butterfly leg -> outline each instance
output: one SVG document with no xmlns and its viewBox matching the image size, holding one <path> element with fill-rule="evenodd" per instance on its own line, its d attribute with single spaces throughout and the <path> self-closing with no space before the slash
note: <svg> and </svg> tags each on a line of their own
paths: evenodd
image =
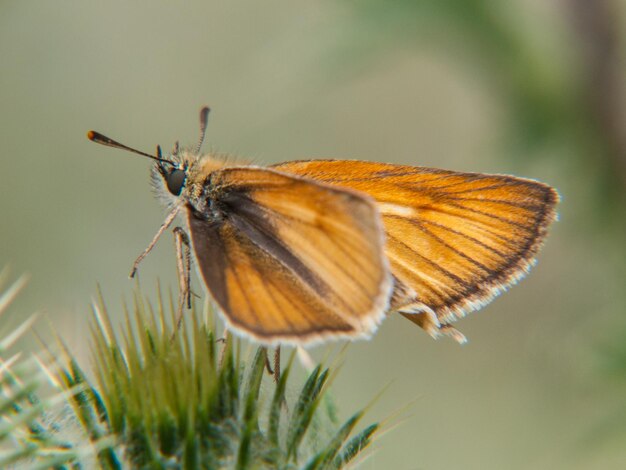
<svg viewBox="0 0 626 470">
<path fill-rule="evenodd" d="M 274 355 L 273 368 L 270 363 L 268 350 L 265 347 L 265 367 L 269 375 L 273 376 L 275 383 L 279 383 L 281 371 L 280 362 L 280 346 L 276 346 L 274 350 Z"/>
<path fill-rule="evenodd" d="M 148 246 L 137 258 L 134 262 L 129 277 L 132 278 L 135 276 L 139 265 L 142 261 L 150 252 L 154 247 L 161 236 L 166 229 L 171 225 L 182 206 L 176 206 L 167 216 L 165 220 L 162 224 L 157 232 Z"/>
<path fill-rule="evenodd" d="M 265 368 L 269 375 L 274 375 L 274 370 L 270 362 L 268 350 L 267 348 L 264 348 L 265 352 Z"/>
<path fill-rule="evenodd" d="M 281 373 L 281 363 L 280 365 L 281 357 L 281 352 L 280 345 L 279 345 L 275 347 L 274 356 L 274 380 L 276 384 L 279 382 Z"/>
<path fill-rule="evenodd" d="M 229 333 L 228 329 L 224 329 L 222 338 L 217 339 L 217 342 L 222 342 L 222 346 L 219 353 L 218 360 L 218 367 L 221 368 L 222 366 L 223 361 L 225 353 L 225 352 L 229 338 Z"/>
<path fill-rule="evenodd" d="M 191 271 L 191 254 L 189 237 L 186 232 L 180 227 L 176 227 L 174 231 L 176 250 L 177 267 L 179 282 L 179 293 L 180 297 L 177 315 L 176 326 L 176 330 L 180 329 L 185 303 L 190 310 L 191 306 L 190 273 Z"/>
</svg>

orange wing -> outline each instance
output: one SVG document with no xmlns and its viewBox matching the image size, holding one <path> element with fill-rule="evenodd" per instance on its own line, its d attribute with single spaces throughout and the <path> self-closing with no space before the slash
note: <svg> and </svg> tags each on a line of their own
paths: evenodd
<svg viewBox="0 0 626 470">
<path fill-rule="evenodd" d="M 367 195 L 260 168 L 244 167 L 219 170 L 212 173 L 204 187 L 207 206 L 212 217 L 206 217 L 189 207 L 187 217 L 194 250 L 202 277 L 233 329 L 263 342 L 292 342 L 300 344 L 330 337 L 367 337 L 375 330 L 388 308 L 392 282 L 384 252 L 384 232 L 375 203 Z"/>
<path fill-rule="evenodd" d="M 313 160 L 291 162 L 275 165 L 275 169 L 330 184 L 357 190 L 372 196 L 376 201 L 383 219 L 387 240 L 385 249 L 393 273 L 395 284 L 390 308 L 399 312 L 422 327 L 433 336 L 447 332 L 463 342 L 465 338 L 448 324 L 470 312 L 478 309 L 524 276 L 532 265 L 550 224 L 556 217 L 555 206 L 559 198 L 555 189 L 539 182 L 509 176 L 462 173 L 429 168 L 354 161 Z"/>
</svg>

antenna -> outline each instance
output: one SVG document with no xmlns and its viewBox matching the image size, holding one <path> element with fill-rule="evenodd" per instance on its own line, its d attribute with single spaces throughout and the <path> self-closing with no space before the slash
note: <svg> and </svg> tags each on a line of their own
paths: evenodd
<svg viewBox="0 0 626 470">
<path fill-rule="evenodd" d="M 124 150 L 144 156 L 162 163 L 168 163 L 174 166 L 177 166 L 174 162 L 161 157 L 160 147 L 157 151 L 157 156 L 154 156 L 127 146 L 113 140 L 97 132 L 90 130 L 87 134 L 87 138 L 92 141 L 99 144 L 115 148 Z"/>
<path fill-rule="evenodd" d="M 200 137 L 198 143 L 196 147 L 195 152 L 197 154 L 199 153 L 201 148 L 204 141 L 205 136 L 208 123 L 208 117 L 210 110 L 209 106 L 204 106 L 200 111 Z"/>
</svg>

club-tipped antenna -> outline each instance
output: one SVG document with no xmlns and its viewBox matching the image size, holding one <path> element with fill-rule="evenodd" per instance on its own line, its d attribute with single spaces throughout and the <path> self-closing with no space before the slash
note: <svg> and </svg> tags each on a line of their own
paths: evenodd
<svg viewBox="0 0 626 470">
<path fill-rule="evenodd" d="M 195 150 L 195 154 L 199 154 L 201 148 L 204 141 L 205 136 L 208 123 L 208 117 L 210 110 L 209 106 L 204 106 L 200 111 L 200 135 L 198 143 Z"/>
<path fill-rule="evenodd" d="M 87 134 L 88 139 L 96 143 L 115 148 L 124 150 L 141 155 L 160 162 L 168 163 L 175 166 L 177 164 L 172 161 L 162 158 L 160 153 L 157 149 L 157 156 L 151 155 L 146 153 L 124 145 L 97 132 L 92 130 L 90 130 Z"/>
</svg>

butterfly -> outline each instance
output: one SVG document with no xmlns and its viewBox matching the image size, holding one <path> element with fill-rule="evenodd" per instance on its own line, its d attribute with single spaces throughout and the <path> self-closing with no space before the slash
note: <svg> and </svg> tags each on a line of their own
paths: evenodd
<svg viewBox="0 0 626 470">
<path fill-rule="evenodd" d="M 435 338 L 445 334 L 463 343 L 466 337 L 451 325 L 466 314 L 484 306 L 528 273 L 555 217 L 559 195 L 555 189 L 537 181 L 510 176 L 458 172 L 432 168 L 352 160 L 298 160 L 265 167 L 232 163 L 216 154 L 200 154 L 208 120 L 209 107 L 200 111 L 200 141 L 193 149 L 176 146 L 165 158 L 159 146 L 155 155 L 140 152 L 90 130 L 87 138 L 98 143 L 126 150 L 154 159 L 151 182 L 170 212 L 152 242 L 135 263 L 132 272 L 178 215 L 184 219 L 186 229 L 175 229 L 182 291 L 189 302 L 190 250 L 206 288 L 218 306 L 230 330 L 265 344 L 309 344 L 326 340 L 369 338 L 388 313 L 399 313 Z"/>
</svg>

